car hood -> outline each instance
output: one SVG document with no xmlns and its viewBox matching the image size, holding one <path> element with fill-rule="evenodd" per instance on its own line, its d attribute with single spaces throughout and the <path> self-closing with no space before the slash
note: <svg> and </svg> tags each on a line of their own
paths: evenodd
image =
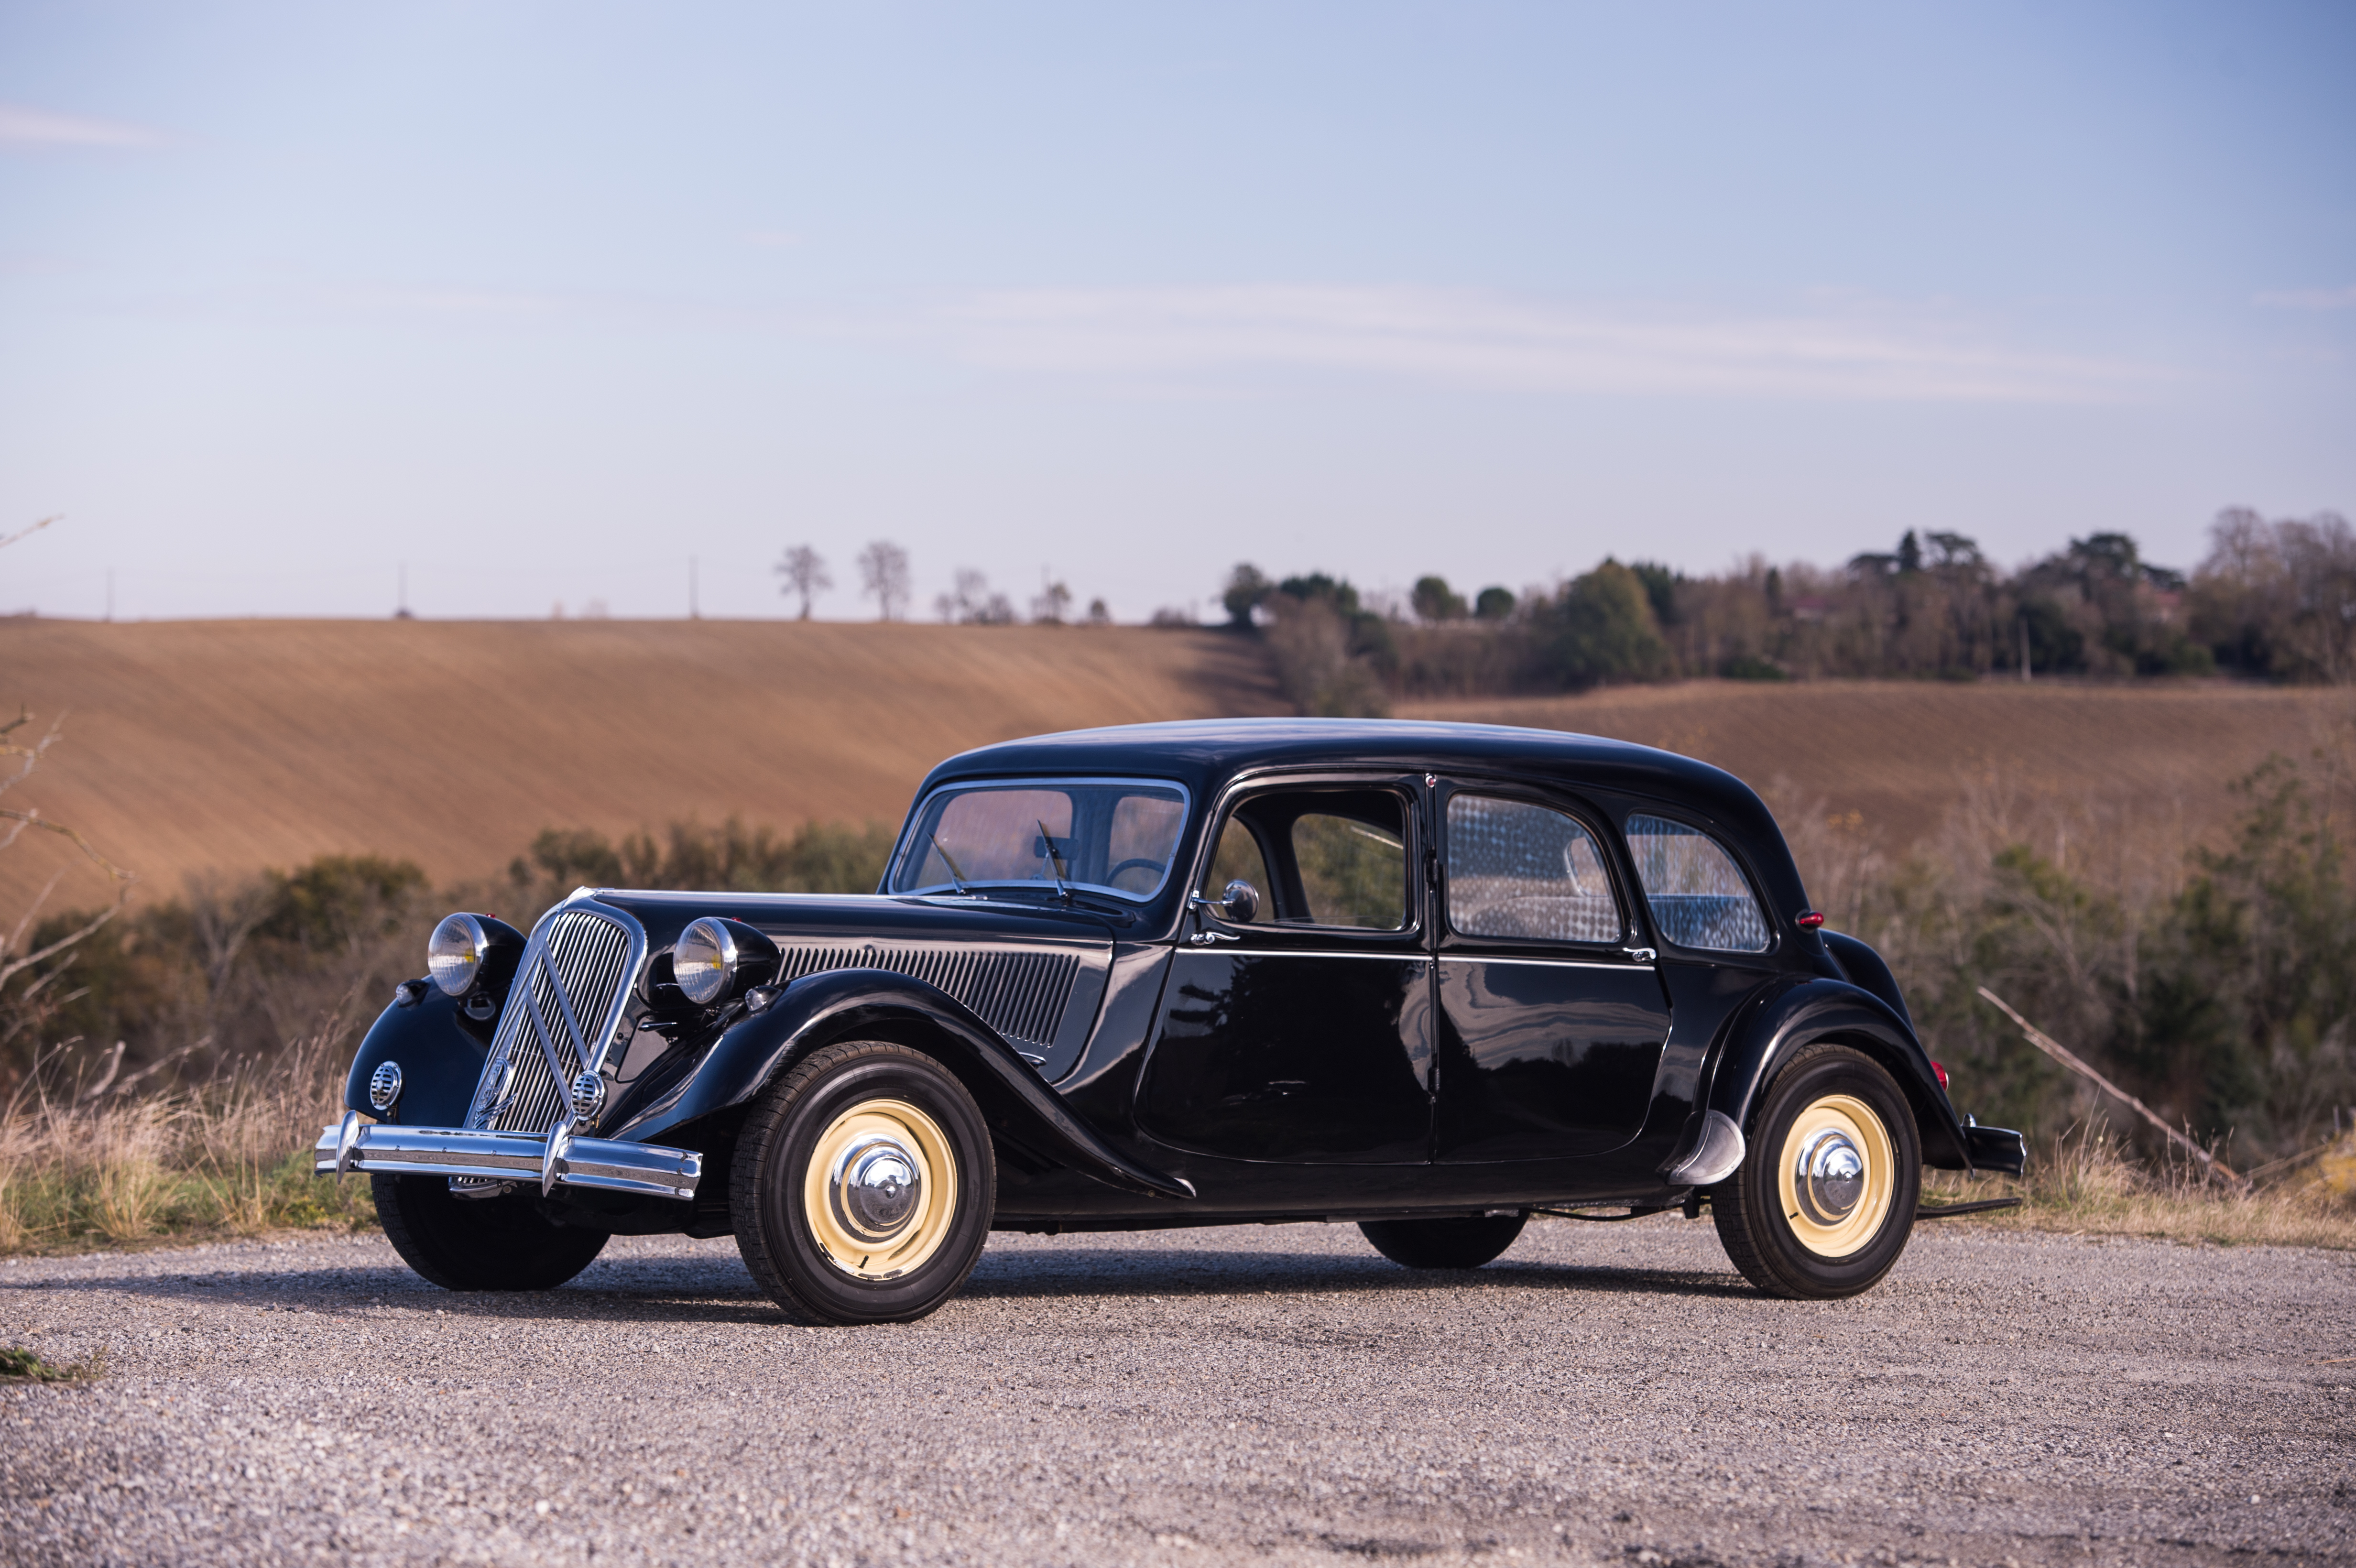
<svg viewBox="0 0 2356 1568">
<path fill-rule="evenodd" d="M 592 889 L 597 901 L 628 912 L 646 929 L 650 952 L 670 947 L 687 923 L 705 915 L 734 919 L 759 930 L 783 947 L 849 942 L 1054 944 L 1108 950 L 1116 934 L 1110 918 L 1082 907 L 1049 908 L 1005 902 L 874 895 L 776 894 Z"/>
</svg>

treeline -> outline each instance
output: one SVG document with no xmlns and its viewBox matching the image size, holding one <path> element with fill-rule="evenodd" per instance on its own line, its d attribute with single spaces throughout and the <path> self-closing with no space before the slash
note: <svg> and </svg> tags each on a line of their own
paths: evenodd
<svg viewBox="0 0 2356 1568">
<path fill-rule="evenodd" d="M 2130 535 L 2096 532 L 2015 571 L 1997 569 L 1969 537 L 1906 532 L 1890 552 L 1859 554 L 1839 568 L 1769 564 L 1760 556 L 1727 574 L 1692 577 L 1652 562 L 1609 560 L 1571 581 L 1515 592 L 1499 584 L 1465 595 L 1439 574 L 1421 578 L 1403 603 L 1371 603 L 1350 581 L 1321 572 L 1274 580 L 1248 562 L 1234 569 L 1222 599 L 1231 625 L 1266 635 L 1286 695 L 1306 713 L 1379 714 L 1392 697 L 1574 691 L 1602 684 L 1704 677 L 1759 680 L 1861 677 L 1944 678 L 2234 675 L 2278 681 L 2341 682 L 2356 674 L 2356 536 L 2337 514 L 2271 522 L 2239 508 L 2222 513 L 2211 528 L 2209 554 L 2190 573 L 2146 560 Z"/>
<path fill-rule="evenodd" d="M 77 1051 L 89 1061 L 84 1083 L 167 1085 L 175 1076 L 200 1082 L 241 1059 L 270 1059 L 324 1030 L 347 1038 L 372 1019 L 398 981 L 423 973 L 424 943 L 440 915 L 459 908 L 492 912 L 525 929 L 579 885 L 769 891 L 867 892 L 877 887 L 894 837 L 890 826 L 811 823 L 787 835 L 732 819 L 717 827 L 687 822 L 613 840 L 591 829 L 546 830 L 499 875 L 437 888 L 414 862 L 368 856 L 325 856 L 292 871 L 265 871 L 241 879 L 192 878 L 178 897 L 135 908 L 0 989 L 0 1101 L 46 1055 Z M 40 923 L 33 950 L 87 923 L 87 913 L 63 912 Z"/>
</svg>

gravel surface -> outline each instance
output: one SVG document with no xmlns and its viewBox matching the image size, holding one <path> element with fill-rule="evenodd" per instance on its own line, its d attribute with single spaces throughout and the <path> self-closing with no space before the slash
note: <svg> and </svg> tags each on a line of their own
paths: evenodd
<svg viewBox="0 0 2356 1568">
<path fill-rule="evenodd" d="M 2356 1563 L 2356 1255 L 1995 1233 L 1959 1221 L 1924 1227 L 1890 1280 L 1858 1301 L 1802 1305 L 1763 1299 L 1731 1274 L 1708 1225 L 1668 1217 L 1617 1226 L 1537 1223 L 1501 1262 L 1475 1274 L 1412 1275 L 1378 1259 L 1350 1227 L 1298 1226 L 1073 1238 L 995 1237 L 967 1293 L 924 1324 L 869 1330 L 791 1328 L 755 1293 L 729 1241 L 620 1240 L 573 1285 L 541 1296 L 452 1296 L 411 1276 L 379 1237 L 305 1239 L 0 1264 L 0 1338 L 63 1361 L 105 1353 L 95 1383 L 0 1388 L 0 1559 L 27 1563 L 413 1562 L 1163 1563 L 1381 1560 L 1672 1563 Z"/>
</svg>

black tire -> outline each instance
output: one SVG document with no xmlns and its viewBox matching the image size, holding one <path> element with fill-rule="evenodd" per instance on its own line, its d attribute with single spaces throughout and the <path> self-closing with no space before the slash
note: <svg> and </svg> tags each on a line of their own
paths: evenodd
<svg viewBox="0 0 2356 1568">
<path fill-rule="evenodd" d="M 1525 1226 L 1526 1215 L 1363 1221 L 1358 1227 L 1366 1239 L 1387 1258 L 1404 1266 L 1419 1269 L 1476 1269 L 1493 1261 L 1511 1246 Z"/>
<path fill-rule="evenodd" d="M 794 1067 L 757 1100 L 742 1130 L 731 1170 L 731 1217 L 743 1259 L 759 1285 L 791 1317 L 840 1325 L 910 1321 L 929 1315 L 963 1286 L 987 1242 L 996 1200 L 994 1152 L 983 1116 L 962 1083 L 937 1061 L 894 1042 L 856 1041 L 825 1047 Z M 831 1177 L 865 1168 L 872 1184 Z"/>
<path fill-rule="evenodd" d="M 370 1174 L 371 1189 L 380 1224 L 395 1250 L 416 1273 L 433 1284 L 455 1291 L 538 1291 L 554 1288 L 577 1275 L 597 1256 L 610 1237 L 605 1232 L 556 1225 L 541 1215 L 530 1196 L 519 1193 L 481 1200 L 461 1200 L 451 1193 L 446 1177 Z"/>
<path fill-rule="evenodd" d="M 1857 1051 L 1832 1043 L 1804 1047 L 1775 1077 L 1753 1117 L 1743 1160 L 1733 1176 L 1710 1189 L 1710 1209 L 1720 1241 L 1737 1269 L 1762 1292 L 1784 1298 L 1824 1299 L 1855 1296 L 1875 1285 L 1897 1262 L 1911 1234 L 1919 1200 L 1922 1168 L 1919 1133 L 1906 1098 L 1885 1068 Z M 1816 1166 L 1819 1187 L 1802 1190 L 1800 1156 L 1821 1135 L 1845 1141 L 1859 1158 L 1857 1177 Z M 1840 1158 L 1838 1144 L 1816 1145 L 1814 1159 Z"/>
</svg>

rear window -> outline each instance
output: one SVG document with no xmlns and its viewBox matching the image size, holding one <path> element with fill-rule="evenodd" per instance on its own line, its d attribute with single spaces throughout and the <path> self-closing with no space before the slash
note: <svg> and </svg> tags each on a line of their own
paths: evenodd
<svg viewBox="0 0 2356 1568">
<path fill-rule="evenodd" d="M 1660 933 L 1670 943 L 1688 948 L 1750 953 L 1765 952 L 1771 944 L 1771 933 L 1762 911 L 1732 855 L 1710 835 L 1681 823 L 1640 813 L 1626 819 L 1625 833 L 1639 880 Z"/>
</svg>

